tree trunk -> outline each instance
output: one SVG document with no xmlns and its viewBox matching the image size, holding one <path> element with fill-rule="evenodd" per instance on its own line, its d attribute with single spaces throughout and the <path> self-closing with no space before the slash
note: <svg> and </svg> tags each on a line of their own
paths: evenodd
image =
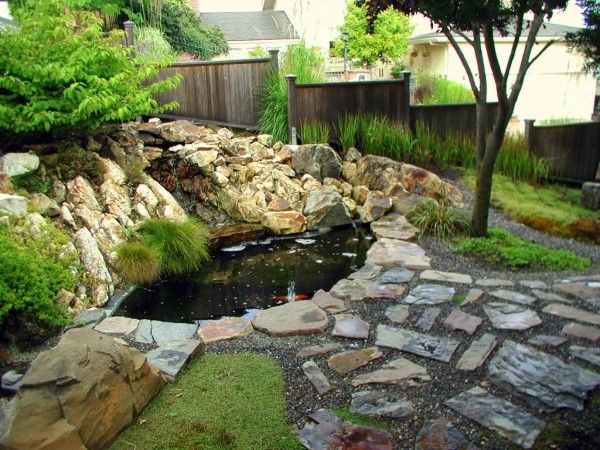
<svg viewBox="0 0 600 450">
<path fill-rule="evenodd" d="M 486 147 L 488 124 L 489 116 L 486 98 L 482 100 L 478 100 L 476 104 L 476 167 L 479 168 L 484 158 Z"/>
</svg>

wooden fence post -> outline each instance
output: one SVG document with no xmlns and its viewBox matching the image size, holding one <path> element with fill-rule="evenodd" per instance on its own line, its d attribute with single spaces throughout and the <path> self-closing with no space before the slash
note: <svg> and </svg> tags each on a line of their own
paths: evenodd
<svg viewBox="0 0 600 450">
<path fill-rule="evenodd" d="M 271 59 L 271 63 L 274 70 L 276 73 L 279 69 L 279 50 L 277 49 L 269 49 L 268 51 L 270 55 Z"/>
<path fill-rule="evenodd" d="M 130 48 L 130 53 L 132 58 L 135 58 L 136 54 L 135 49 L 135 36 L 134 32 L 135 26 L 134 22 L 128 20 L 123 23 L 124 28 L 126 36 L 125 37 L 125 45 Z"/>
<path fill-rule="evenodd" d="M 530 150 L 533 150 L 533 131 L 535 120 L 536 119 L 525 119 L 524 122 L 525 125 L 524 134 L 525 139 Z"/>
<path fill-rule="evenodd" d="M 410 99 L 411 88 L 410 84 L 411 76 L 411 71 L 403 71 L 403 77 L 404 83 L 403 81 L 404 91 L 404 123 L 409 129 L 411 125 L 410 122 L 410 109 L 411 104 Z"/>
<path fill-rule="evenodd" d="M 286 76 L 287 83 L 288 99 L 287 107 L 288 123 L 288 143 L 292 145 L 297 145 L 297 126 L 296 93 L 296 83 L 297 75 L 290 74 Z"/>
</svg>

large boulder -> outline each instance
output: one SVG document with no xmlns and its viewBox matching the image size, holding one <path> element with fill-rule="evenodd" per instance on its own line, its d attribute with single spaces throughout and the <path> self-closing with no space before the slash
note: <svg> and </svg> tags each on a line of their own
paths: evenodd
<svg viewBox="0 0 600 450">
<path fill-rule="evenodd" d="M 344 203 L 341 195 L 332 187 L 312 188 L 307 194 L 304 211 L 307 221 L 307 229 L 311 230 L 336 226 L 350 223 L 352 219 Z"/>
<path fill-rule="evenodd" d="M 191 143 L 200 140 L 208 134 L 207 130 L 203 127 L 200 127 L 188 121 L 182 120 L 162 124 L 158 127 L 161 136 L 165 141 L 173 143 Z"/>
<path fill-rule="evenodd" d="M 27 212 L 27 198 L 22 196 L 0 193 L 0 216 L 4 216 L 4 215 L 20 217 L 24 216 Z"/>
<path fill-rule="evenodd" d="M 330 147 L 322 145 L 304 145 L 299 147 L 293 154 L 292 159 L 292 167 L 298 175 L 309 174 L 315 178 L 322 182 L 326 177 L 339 178 L 342 171 L 341 157 Z"/>
<path fill-rule="evenodd" d="M 148 364 L 145 355 L 130 347 L 122 340 L 104 335 L 88 328 L 68 330 L 56 347 L 42 353 L 36 358 L 22 380 L 19 391 L 4 413 L 4 419 L 0 424 L 0 447 L 11 449 L 106 449 L 120 431 L 131 423 L 144 407 L 158 392 L 165 383 L 157 368 Z"/>
<path fill-rule="evenodd" d="M 401 178 L 403 186 L 410 192 L 416 194 L 421 194 L 433 198 L 441 200 L 449 200 L 454 203 L 461 204 L 463 199 L 460 191 L 454 186 L 442 180 L 436 175 L 424 169 L 408 164 L 403 164 L 401 170 Z"/>
<path fill-rule="evenodd" d="M 306 230 L 306 218 L 300 213 L 296 211 L 271 211 L 264 214 L 262 218 L 262 225 L 275 233 L 280 235 L 300 233 Z"/>
<path fill-rule="evenodd" d="M 400 181 L 400 171 L 403 164 L 385 157 L 370 155 L 366 155 L 356 163 L 356 172 L 354 178 L 349 180 L 354 186 L 361 185 L 367 186 L 371 190 L 378 190 L 383 192 L 387 192 L 388 188 L 393 184 Z"/>
<path fill-rule="evenodd" d="M 4 172 L 11 177 L 28 173 L 38 169 L 40 161 L 38 156 L 27 153 L 8 153 L 0 158 L 0 171 Z"/>
</svg>

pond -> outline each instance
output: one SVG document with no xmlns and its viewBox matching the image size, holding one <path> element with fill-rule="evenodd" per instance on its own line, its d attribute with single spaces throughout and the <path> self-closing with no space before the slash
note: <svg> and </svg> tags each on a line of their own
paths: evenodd
<svg viewBox="0 0 600 450">
<path fill-rule="evenodd" d="M 118 316 L 174 322 L 190 322 L 229 316 L 242 316 L 257 309 L 265 309 L 285 302 L 310 298 L 319 289 L 328 290 L 339 280 L 362 267 L 373 238 L 365 226 L 350 226 L 289 237 L 275 237 L 249 242 L 216 251 L 211 262 L 205 264 L 201 270 L 184 277 L 165 278 L 150 287 L 138 288 L 122 303 L 114 314 Z"/>
</svg>

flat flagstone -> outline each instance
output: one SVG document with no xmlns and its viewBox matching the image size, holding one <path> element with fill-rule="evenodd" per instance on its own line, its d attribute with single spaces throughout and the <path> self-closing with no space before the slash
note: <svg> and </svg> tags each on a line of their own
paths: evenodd
<svg viewBox="0 0 600 450">
<path fill-rule="evenodd" d="M 385 238 L 405 240 L 411 240 L 420 231 L 403 216 L 398 214 L 388 214 L 377 221 L 371 223 L 371 229 L 377 239 Z"/>
<path fill-rule="evenodd" d="M 468 441 L 464 435 L 450 422 L 444 418 L 429 420 L 425 421 L 416 438 L 415 446 L 415 450 L 477 450 L 477 447 Z"/>
<path fill-rule="evenodd" d="M 283 336 L 302 335 L 319 333 L 324 331 L 328 324 L 327 314 L 312 301 L 297 301 L 268 309 L 261 312 L 251 321 L 254 328 L 267 334 L 275 336 Z"/>
<path fill-rule="evenodd" d="M 404 399 L 389 398 L 384 392 L 376 391 L 360 391 L 352 393 L 352 398 L 350 407 L 350 411 L 356 413 L 373 417 L 394 418 L 401 418 L 414 414 L 414 404 L 408 400 Z"/>
<path fill-rule="evenodd" d="M 196 333 L 198 328 L 195 324 L 175 323 L 157 321 L 152 320 L 152 335 L 154 342 L 160 346 L 176 340 L 191 339 Z"/>
<path fill-rule="evenodd" d="M 490 295 L 496 298 L 524 305 L 529 305 L 533 304 L 536 300 L 534 297 L 517 292 L 506 290 L 501 289 L 490 292 Z"/>
<path fill-rule="evenodd" d="M 300 358 L 304 358 L 312 356 L 320 355 L 328 353 L 339 350 L 343 347 L 339 343 L 330 342 L 319 345 L 314 345 L 305 347 L 299 350 L 295 357 Z"/>
<path fill-rule="evenodd" d="M 542 311 L 546 313 L 562 317 L 564 318 L 576 320 L 596 325 L 600 325 L 600 315 L 596 314 L 580 309 L 566 305 L 557 303 L 553 303 L 546 306 Z"/>
<path fill-rule="evenodd" d="M 135 331 L 140 321 L 137 319 L 133 319 L 125 317 L 117 316 L 109 317 L 104 319 L 94 326 L 95 330 L 102 333 L 110 334 L 129 335 Z"/>
<path fill-rule="evenodd" d="M 483 290 L 476 288 L 472 288 L 474 289 L 470 289 L 466 295 L 465 299 L 461 304 L 461 306 L 464 306 L 472 304 L 479 300 L 482 296 L 483 296 L 484 292 Z"/>
<path fill-rule="evenodd" d="M 496 346 L 498 341 L 497 337 L 488 333 L 486 333 L 477 340 L 472 342 L 468 349 L 463 354 L 459 360 L 456 367 L 458 370 L 469 371 L 473 371 L 482 366 L 487 359 L 489 357 Z"/>
<path fill-rule="evenodd" d="M 192 357 L 202 351 L 203 343 L 197 339 L 183 339 L 169 342 L 165 345 L 149 351 L 146 355 L 148 362 L 156 366 L 169 381 L 173 381 L 189 360 Z"/>
<path fill-rule="evenodd" d="M 422 270 L 430 268 L 430 258 L 426 255 L 425 250 L 416 244 L 395 239 L 382 238 L 373 244 L 367 252 L 367 263 L 377 265 L 388 268 L 400 266 L 410 269 Z"/>
<path fill-rule="evenodd" d="M 391 384 L 396 385 L 402 388 L 417 386 L 423 383 L 431 380 L 426 368 L 420 365 L 414 363 L 407 359 L 400 357 L 385 364 L 379 369 L 369 373 L 359 375 L 350 382 L 355 387 L 360 385 L 369 384 Z"/>
<path fill-rule="evenodd" d="M 568 350 L 570 354 L 586 361 L 595 365 L 600 366 L 600 348 L 592 348 L 574 345 L 571 345 Z"/>
<path fill-rule="evenodd" d="M 528 343 L 541 347 L 551 347 L 555 348 L 560 346 L 569 340 L 566 338 L 561 336 L 543 335 L 538 335 L 528 340 Z"/>
<path fill-rule="evenodd" d="M 408 282 L 414 277 L 414 272 L 405 268 L 401 267 L 395 267 L 384 272 L 377 278 L 377 282 L 381 284 L 399 284 Z"/>
<path fill-rule="evenodd" d="M 405 293 L 405 287 L 397 284 L 380 284 L 372 281 L 359 279 L 352 280 L 346 279 L 342 279 L 331 288 L 330 293 L 332 296 L 348 301 L 359 301 L 369 299 L 398 299 Z"/>
<path fill-rule="evenodd" d="M 80 326 L 84 326 L 97 323 L 107 317 L 106 310 L 99 308 L 90 308 L 82 311 L 75 317 L 73 321 L 74 325 Z"/>
<path fill-rule="evenodd" d="M 596 343 L 600 338 L 600 329 L 593 327 L 583 325 L 571 322 L 565 325 L 562 329 L 562 332 L 567 335 L 573 337 L 586 339 Z"/>
<path fill-rule="evenodd" d="M 534 406 L 550 412 L 560 408 L 569 408 L 579 411 L 583 410 L 585 400 L 589 392 L 600 384 L 600 374 L 586 370 L 573 363 L 566 363 L 556 357 L 510 340 L 506 340 L 488 365 L 488 372 L 489 378 L 493 383 L 510 392 L 522 397 Z"/>
<path fill-rule="evenodd" d="M 553 284 L 552 289 L 557 292 L 568 294 L 584 300 L 596 298 L 600 298 L 600 285 L 591 281 L 575 281 L 577 282 L 561 283 Z"/>
<path fill-rule="evenodd" d="M 474 283 L 478 286 L 483 287 L 513 287 L 515 283 L 509 280 L 501 279 L 482 278 L 484 279 L 479 279 Z"/>
<path fill-rule="evenodd" d="M 490 394 L 485 390 L 479 387 L 474 387 L 446 401 L 446 405 L 481 425 L 497 432 L 514 443 L 528 449 L 532 447 L 536 439 L 545 426 L 544 422 L 512 404 Z"/>
<path fill-rule="evenodd" d="M 540 280 L 520 280 L 518 283 L 523 286 L 532 289 L 547 289 L 548 287 L 546 283 Z"/>
<path fill-rule="evenodd" d="M 434 270 L 424 270 L 420 275 L 420 279 L 432 281 L 444 282 L 451 283 L 468 284 L 472 284 L 473 280 L 471 276 L 467 274 L 458 273 L 450 272 L 445 272 Z"/>
<path fill-rule="evenodd" d="M 407 295 L 403 301 L 408 304 L 423 305 L 435 305 L 447 302 L 451 300 L 455 293 L 455 288 L 436 284 L 422 284 L 410 290 L 409 295 Z"/>
<path fill-rule="evenodd" d="M 322 371 L 314 361 L 310 360 L 303 363 L 302 367 L 303 371 L 319 395 L 322 395 L 330 391 L 332 388 L 328 380 Z"/>
<path fill-rule="evenodd" d="M 348 314 L 337 314 L 335 317 L 335 325 L 331 336 L 358 339 L 368 339 L 370 326 L 369 323 L 354 315 Z"/>
<path fill-rule="evenodd" d="M 379 324 L 377 327 L 376 345 L 393 348 L 444 362 L 448 362 L 459 345 L 459 341 L 447 338 L 437 337 L 408 330 Z"/>
<path fill-rule="evenodd" d="M 330 313 L 334 314 L 346 311 L 346 306 L 343 300 L 340 299 L 333 296 L 329 293 L 323 290 L 318 290 L 314 295 L 311 300 L 317 304 L 320 308 Z"/>
<path fill-rule="evenodd" d="M 542 323 L 542 321 L 536 312 L 521 305 L 502 303 L 495 303 L 491 302 L 484 305 L 484 310 L 489 319 L 492 323 L 493 327 L 497 329 L 518 330 L 525 330 Z"/>
<path fill-rule="evenodd" d="M 382 352 L 380 351 L 378 347 L 370 347 L 359 350 L 342 352 L 332 355 L 328 360 L 328 365 L 331 370 L 341 374 L 346 374 L 356 369 L 365 365 L 370 362 L 383 356 Z"/>
<path fill-rule="evenodd" d="M 344 421 L 329 410 L 322 409 L 308 415 L 311 420 L 307 422 L 303 428 L 299 430 L 298 435 L 300 443 L 308 449 L 318 450 L 337 449 L 358 449 L 393 450 L 393 440 L 390 434 L 381 430 L 353 424 L 347 421 Z"/>
<path fill-rule="evenodd" d="M 431 307 L 425 309 L 417 321 L 415 325 L 419 328 L 424 331 L 429 331 L 432 327 L 439 316 L 441 312 L 441 309 L 436 307 Z"/>
<path fill-rule="evenodd" d="M 409 315 L 409 307 L 406 305 L 399 304 L 391 306 L 386 310 L 385 314 L 388 319 L 393 322 L 400 324 L 406 321 Z"/>
<path fill-rule="evenodd" d="M 460 330 L 464 331 L 470 335 L 474 334 L 477 329 L 482 323 L 482 318 L 466 313 L 459 309 L 454 309 L 446 319 L 445 318 L 444 324 L 448 329 L 453 330 Z"/>
<path fill-rule="evenodd" d="M 380 275 L 384 269 L 380 266 L 368 264 L 366 264 L 357 271 L 349 275 L 348 278 L 353 280 L 356 279 L 370 280 L 374 279 Z"/>
<path fill-rule="evenodd" d="M 136 342 L 144 344 L 154 344 L 154 340 L 152 336 L 152 320 L 142 319 L 139 323 L 135 332 L 134 338 Z"/>
<path fill-rule="evenodd" d="M 226 340 L 241 338 L 245 337 L 253 331 L 253 327 L 249 321 L 235 317 L 230 318 L 224 318 L 219 320 L 211 321 L 199 328 L 197 333 L 202 340 L 206 343 L 211 343 Z"/>
<path fill-rule="evenodd" d="M 550 301 L 555 302 L 555 301 L 568 303 L 572 303 L 572 301 L 568 299 L 557 294 L 536 289 L 532 289 L 532 294 L 539 299 L 545 301 Z"/>
</svg>

